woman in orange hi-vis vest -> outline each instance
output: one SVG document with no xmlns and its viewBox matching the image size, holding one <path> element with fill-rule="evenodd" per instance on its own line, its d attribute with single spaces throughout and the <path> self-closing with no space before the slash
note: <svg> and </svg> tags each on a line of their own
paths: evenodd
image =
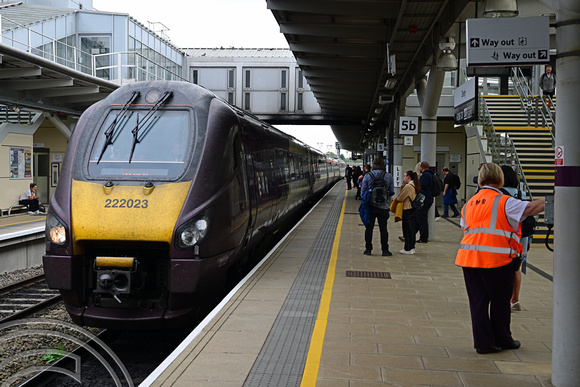
<svg viewBox="0 0 580 387">
<path fill-rule="evenodd" d="M 455 264 L 462 267 L 469 300 L 475 349 L 480 354 L 496 353 L 506 349 L 516 349 L 520 347 L 520 342 L 512 338 L 510 327 L 511 316 L 510 303 L 513 287 L 515 272 L 519 266 L 519 258 L 522 252 L 520 223 L 526 216 L 538 214 L 544 210 L 544 200 L 525 202 L 503 194 L 499 190 L 503 185 L 504 177 L 500 167 L 492 163 L 485 163 L 480 166 L 478 180 L 479 190 L 465 205 L 462 210 L 461 224 L 464 234 L 459 247 Z M 512 264 L 514 257 L 516 262 Z"/>
</svg>

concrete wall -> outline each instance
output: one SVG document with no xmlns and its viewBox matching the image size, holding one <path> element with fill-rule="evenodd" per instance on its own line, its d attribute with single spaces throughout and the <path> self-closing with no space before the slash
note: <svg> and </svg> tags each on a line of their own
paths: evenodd
<svg viewBox="0 0 580 387">
<path fill-rule="evenodd" d="M 0 240 L 0 273 L 10 272 L 16 270 L 29 268 L 33 266 L 38 266 L 42 264 L 42 256 L 45 251 L 45 244 L 44 231 L 40 232 L 35 232 L 30 234 L 8 239 Z"/>
</svg>

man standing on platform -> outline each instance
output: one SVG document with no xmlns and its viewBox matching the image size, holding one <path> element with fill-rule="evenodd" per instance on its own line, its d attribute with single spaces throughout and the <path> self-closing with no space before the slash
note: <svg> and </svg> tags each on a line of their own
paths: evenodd
<svg viewBox="0 0 580 387">
<path fill-rule="evenodd" d="M 455 205 L 458 203 L 457 198 L 457 193 L 456 189 L 458 176 L 454 175 L 446 166 L 442 169 L 444 176 L 445 174 L 444 183 L 443 199 L 444 209 L 443 218 L 447 218 L 449 215 L 449 206 L 453 212 L 453 217 L 461 216 Z"/>
<path fill-rule="evenodd" d="M 369 210 L 370 219 L 365 229 L 365 255 L 370 255 L 373 248 L 372 241 L 375 219 L 378 219 L 382 252 L 382 256 L 393 256 L 389 249 L 388 238 L 387 221 L 389 217 L 389 208 L 394 191 L 394 180 L 391 174 L 385 171 L 385 161 L 381 158 L 377 158 L 373 160 L 372 171 L 364 175 L 361 192 L 364 201 L 364 196 L 368 194 Z"/>
<path fill-rule="evenodd" d="M 351 183 L 352 177 L 352 171 L 353 173 L 352 167 L 350 167 L 347 163 L 345 170 L 345 176 L 347 183 L 347 190 L 350 190 L 352 187 Z"/>
<path fill-rule="evenodd" d="M 416 224 L 420 237 L 417 243 L 427 243 L 429 238 L 429 233 L 428 216 L 429 210 L 434 200 L 432 192 L 433 182 L 434 177 L 433 172 L 429 170 L 430 164 L 426 161 L 422 161 L 420 164 L 421 175 L 420 180 L 421 192 L 425 197 L 424 206 L 416 211 Z"/>
</svg>

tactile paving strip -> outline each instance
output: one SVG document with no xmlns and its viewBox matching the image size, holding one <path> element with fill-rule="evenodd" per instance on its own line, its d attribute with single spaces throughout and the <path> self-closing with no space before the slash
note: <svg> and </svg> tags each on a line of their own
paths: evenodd
<svg viewBox="0 0 580 387">
<path fill-rule="evenodd" d="M 311 338 L 317 315 L 330 258 L 333 243 L 343 201 L 343 195 L 338 194 L 336 199 L 316 238 L 312 247 L 296 279 L 293 284 L 280 312 L 258 357 L 244 384 L 245 387 L 264 386 L 299 386 L 301 382 Z"/>
</svg>

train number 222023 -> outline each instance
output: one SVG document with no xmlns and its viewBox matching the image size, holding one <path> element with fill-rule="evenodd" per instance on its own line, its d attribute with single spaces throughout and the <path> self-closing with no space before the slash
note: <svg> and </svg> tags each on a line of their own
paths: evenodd
<svg viewBox="0 0 580 387">
<path fill-rule="evenodd" d="M 144 209 L 148 208 L 148 200 L 132 199 L 106 199 L 104 208 L 131 208 Z"/>
</svg>

